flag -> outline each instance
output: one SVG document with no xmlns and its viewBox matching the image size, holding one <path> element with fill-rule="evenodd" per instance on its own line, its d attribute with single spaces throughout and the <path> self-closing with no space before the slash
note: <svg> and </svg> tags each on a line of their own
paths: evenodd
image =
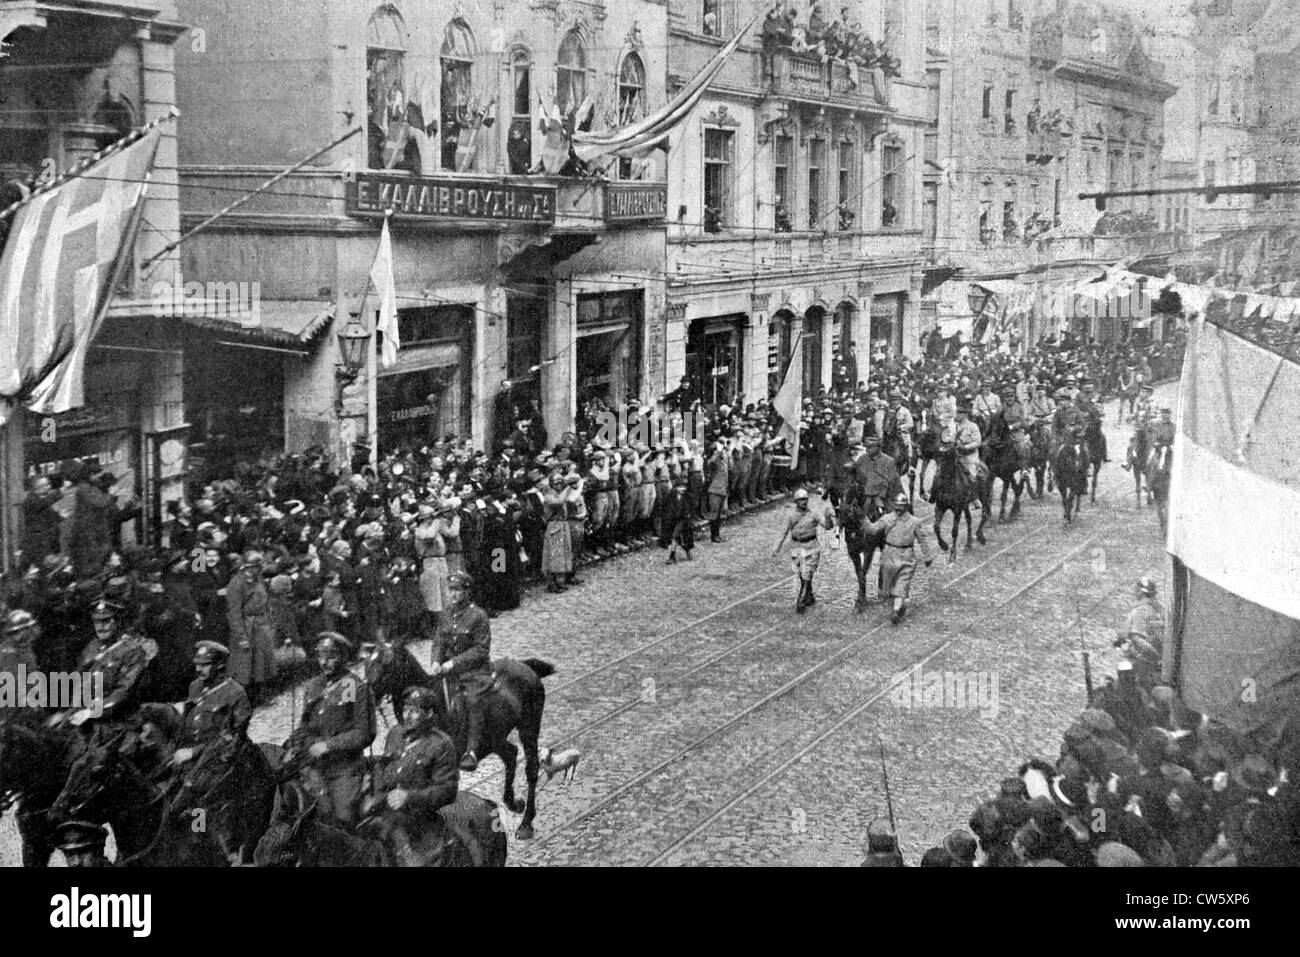
<svg viewBox="0 0 1300 957">
<path fill-rule="evenodd" d="M 798 466 L 800 425 L 802 413 L 802 332 L 796 338 L 782 384 L 773 402 L 773 406 L 782 419 L 779 435 L 787 440 L 787 446 L 791 452 L 791 471 Z"/>
<path fill-rule="evenodd" d="M 386 218 L 382 227 L 380 241 L 370 273 L 370 280 L 379 295 L 379 303 L 374 331 L 383 335 L 381 361 L 382 367 L 388 367 L 396 363 L 400 340 L 398 328 L 393 256 L 388 223 Z"/>
<path fill-rule="evenodd" d="M 1176 674 L 1188 705 L 1263 743 L 1300 731 L 1294 724 L 1300 712 L 1300 636 L 1300 550 L 1300 436 L 1294 425 L 1300 406 L 1300 365 L 1208 321 L 1194 323 L 1183 368 L 1171 475 L 1167 548 L 1175 560 L 1175 616 L 1166 668 Z"/>
<path fill-rule="evenodd" d="M 640 150 L 659 140 L 687 117 L 747 32 L 762 14 L 757 14 L 735 33 L 666 106 L 637 122 L 617 129 L 591 133 L 576 132 L 573 137 L 574 151 L 584 163 L 607 154 L 623 155 L 625 151 Z"/>
<path fill-rule="evenodd" d="M 155 125 L 110 148 L 86 167 L 51 188 L 34 194 L 16 213 L 0 261 L 0 424 L 22 403 L 43 414 L 59 413 L 84 405 L 84 368 L 87 352 L 102 323 L 111 295 L 132 252 L 148 179 L 161 135 Z"/>
</svg>

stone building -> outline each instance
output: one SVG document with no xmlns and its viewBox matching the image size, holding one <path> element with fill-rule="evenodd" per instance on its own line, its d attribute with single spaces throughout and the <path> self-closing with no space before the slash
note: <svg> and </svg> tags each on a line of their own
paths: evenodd
<svg viewBox="0 0 1300 957">
<path fill-rule="evenodd" d="M 182 247 L 184 275 L 204 283 L 260 282 L 260 322 L 206 322 L 204 379 L 186 392 L 191 408 L 214 420 L 211 458 L 253 454 L 263 445 L 293 451 L 320 444 L 346 455 L 355 440 L 368 437 L 368 397 L 374 395 L 380 449 L 455 434 L 485 446 L 508 431 L 519 411 L 539 411 L 551 438 L 572 429 L 580 399 L 601 398 L 612 405 L 663 390 L 665 164 L 651 157 L 612 164 L 600 178 L 563 165 L 539 126 L 541 111 L 601 130 L 640 118 L 665 104 L 666 9 L 652 0 L 600 3 L 581 0 L 406 0 L 390 3 L 263 4 L 238 0 L 218 5 L 182 0 L 182 14 L 208 34 L 205 51 L 180 53 L 178 99 L 186 120 L 181 143 L 182 217 L 188 227 L 359 125 L 363 131 L 223 218 Z M 378 367 L 376 381 L 341 368 L 336 336 L 357 312 L 366 329 L 373 325 L 378 291 L 365 294 L 385 215 L 390 216 L 401 348 L 395 364 Z M 231 422 L 231 396 L 247 391 L 250 411 L 243 422 Z"/>
<path fill-rule="evenodd" d="M 921 148 L 925 98 L 922 4 L 897 0 L 775 5 L 765 0 L 669 0 L 669 92 L 689 78 L 736 29 L 759 18 L 679 134 L 675 132 L 670 156 L 665 381 L 672 388 L 685 379 L 690 394 L 709 404 L 752 403 L 773 393 L 801 336 L 805 393 L 868 378 L 871 354 L 915 353 L 920 329 Z"/>
</svg>

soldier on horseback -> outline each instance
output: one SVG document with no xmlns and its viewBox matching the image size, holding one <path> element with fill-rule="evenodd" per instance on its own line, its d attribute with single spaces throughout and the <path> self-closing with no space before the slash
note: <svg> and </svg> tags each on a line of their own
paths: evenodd
<svg viewBox="0 0 1300 957">
<path fill-rule="evenodd" d="M 307 683 L 301 725 L 291 737 L 286 763 L 302 760 L 306 763 L 302 773 L 303 784 L 317 799 L 321 807 L 331 810 L 335 818 L 348 826 L 354 822 L 365 771 L 364 753 L 376 735 L 375 709 L 369 686 L 350 672 L 346 662 L 353 646 L 342 634 L 327 631 L 320 634 L 316 650 L 322 673 Z"/>
<path fill-rule="evenodd" d="M 39 666 L 33 649 L 34 643 L 40 634 L 40 627 L 35 617 L 28 611 L 21 609 L 15 609 L 8 612 L 4 619 L 3 632 L 0 636 L 0 674 L 6 673 L 12 676 L 16 687 L 19 681 L 20 669 L 30 673 L 36 672 Z"/>
<path fill-rule="evenodd" d="M 459 787 L 458 758 L 453 740 L 440 725 L 437 692 L 427 687 L 412 687 L 404 695 L 402 711 L 402 724 L 389 732 L 377 772 L 373 809 L 385 808 L 381 813 L 388 839 L 400 861 L 407 866 L 438 866 L 449 841 L 446 824 L 438 810 L 455 802 Z"/>
<path fill-rule="evenodd" d="M 239 737 L 245 735 L 252 713 L 250 702 L 242 686 L 225 674 L 230 653 L 227 647 L 215 641 L 206 640 L 198 642 L 193 660 L 196 674 L 183 707 L 179 746 L 172 758 L 174 764 L 183 765 L 197 757 L 204 749 L 223 737 Z"/>
<path fill-rule="evenodd" d="M 957 406 L 956 418 L 950 429 L 946 430 L 943 440 L 946 444 L 954 445 L 969 478 L 973 481 L 978 479 L 980 464 L 980 449 L 982 445 L 982 438 L 980 428 L 971 418 L 971 404 L 964 402 Z"/>
<path fill-rule="evenodd" d="M 864 442 L 867 453 L 854 461 L 853 470 L 868 507 L 868 517 L 873 519 L 880 515 L 893 495 L 902 490 L 899 472 L 895 459 L 881 452 L 881 439 L 875 436 L 867 436 Z"/>
<path fill-rule="evenodd" d="M 1081 384 L 1081 391 L 1076 398 L 1076 404 L 1083 416 L 1086 424 L 1088 439 L 1095 445 L 1092 449 L 1098 462 L 1110 462 L 1106 440 L 1102 425 L 1104 413 L 1095 393 L 1095 383 L 1091 380 L 1084 380 Z"/>
<path fill-rule="evenodd" d="M 92 607 L 91 618 L 96 636 L 82 652 L 79 670 L 96 676 L 102 675 L 102 699 L 94 710 L 84 707 L 65 716 L 72 726 L 81 726 L 92 718 L 104 722 L 119 722 L 126 719 L 137 706 L 140 687 L 147 668 L 157 654 L 157 644 L 132 632 L 121 629 L 119 623 L 121 608 L 102 599 Z"/>
<path fill-rule="evenodd" d="M 468 733 L 466 751 L 460 762 L 461 770 L 474 771 L 478 765 L 477 751 L 483 747 L 482 733 L 484 700 L 494 681 L 490 660 L 491 641 L 489 621 L 485 612 L 469 600 L 472 578 L 462 571 L 449 576 L 448 583 L 451 605 L 441 616 L 438 624 L 436 666 L 430 674 L 434 677 L 447 677 L 458 691 L 468 712 Z"/>
</svg>

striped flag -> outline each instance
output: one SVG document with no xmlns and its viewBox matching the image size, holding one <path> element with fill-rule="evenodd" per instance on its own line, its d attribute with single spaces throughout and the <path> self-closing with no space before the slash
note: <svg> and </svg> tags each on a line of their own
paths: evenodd
<svg viewBox="0 0 1300 957">
<path fill-rule="evenodd" d="M 625 155 L 646 149 L 662 140 L 672 129 L 685 120 L 744 36 L 762 14 L 760 13 L 739 29 L 665 107 L 637 122 L 617 129 L 591 133 L 574 132 L 574 152 L 582 161 L 587 162 L 604 155 Z"/>
<path fill-rule="evenodd" d="M 800 426 L 802 415 L 802 371 L 803 367 L 802 332 L 792 347 L 790 360 L 787 366 L 782 384 L 773 402 L 773 407 L 783 419 L 779 435 L 786 439 L 791 455 L 790 469 L 794 469 L 798 466 Z"/>
<path fill-rule="evenodd" d="M 379 304 L 375 330 L 383 335 L 381 361 L 382 367 L 388 367 L 396 363 L 400 340 L 398 327 L 393 255 L 388 223 L 386 218 L 382 227 L 380 242 L 370 273 L 370 278 L 379 296 Z"/>
<path fill-rule="evenodd" d="M 35 195 L 17 210 L 0 261 L 0 424 L 22 403 L 42 414 L 61 413 L 84 404 L 83 380 L 86 355 L 133 248 L 149 174 L 153 166 L 160 136 L 156 125 L 123 147 L 112 150 L 82 171 Z"/>
<path fill-rule="evenodd" d="M 1170 483 L 1168 549 L 1176 561 L 1175 620 L 1167 669 L 1176 676 L 1189 705 L 1264 743 L 1289 734 L 1300 735 L 1300 683 L 1300 587 L 1300 435 L 1294 426 L 1300 410 L 1300 364 L 1203 319 L 1195 324 L 1184 362 Z"/>
</svg>

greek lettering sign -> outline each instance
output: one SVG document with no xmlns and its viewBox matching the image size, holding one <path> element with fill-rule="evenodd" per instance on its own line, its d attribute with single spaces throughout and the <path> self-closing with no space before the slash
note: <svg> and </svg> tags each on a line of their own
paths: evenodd
<svg viewBox="0 0 1300 957">
<path fill-rule="evenodd" d="M 395 219 L 418 220 L 470 220 L 494 222 L 554 223 L 556 188 L 542 185 L 522 185 L 501 180 L 428 177 L 415 177 L 367 172 L 357 174 L 346 186 L 345 201 L 348 214 L 360 216 L 382 216 L 391 209 Z"/>
<path fill-rule="evenodd" d="M 606 201 L 606 222 L 661 221 L 666 217 L 667 201 L 667 184 L 612 183 L 607 186 Z"/>
</svg>

